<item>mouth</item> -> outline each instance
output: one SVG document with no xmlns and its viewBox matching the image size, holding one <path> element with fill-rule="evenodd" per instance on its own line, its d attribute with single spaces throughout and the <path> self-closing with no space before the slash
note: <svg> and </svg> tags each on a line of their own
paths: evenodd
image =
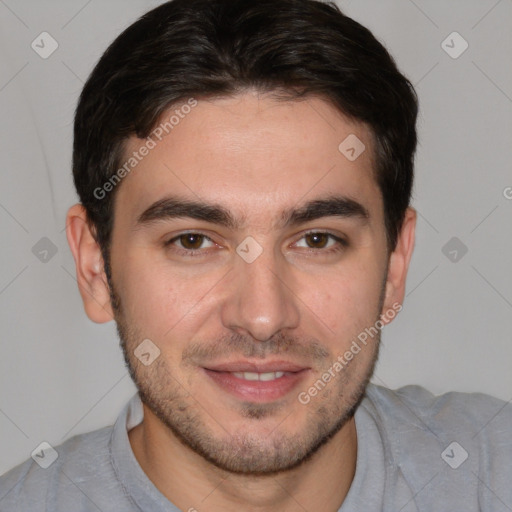
<svg viewBox="0 0 512 512">
<path fill-rule="evenodd" d="M 290 394 L 305 378 L 312 368 L 284 361 L 278 361 L 262 363 L 254 363 L 246 361 L 235 362 L 201 367 L 207 377 L 212 381 L 216 387 L 240 400 L 257 403 L 265 403 L 272 402 L 285 397 Z"/>
<path fill-rule="evenodd" d="M 253 372 L 232 372 L 235 377 L 249 381 L 271 381 L 282 377 L 286 374 L 282 370 L 277 372 L 267 372 L 263 373 Z"/>
</svg>

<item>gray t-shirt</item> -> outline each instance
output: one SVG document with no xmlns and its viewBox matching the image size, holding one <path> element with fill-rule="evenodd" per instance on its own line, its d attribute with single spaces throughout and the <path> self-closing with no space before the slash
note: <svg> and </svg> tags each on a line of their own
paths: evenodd
<svg viewBox="0 0 512 512">
<path fill-rule="evenodd" d="M 450 393 L 436 397 L 419 386 L 408 386 L 395 391 L 374 385 L 369 385 L 364 399 L 355 414 L 358 443 L 356 473 L 348 494 L 339 512 L 428 512 L 468 512 L 475 511 L 510 512 L 512 508 L 512 404 L 481 394 Z M 72 438 L 55 448 L 59 457 L 45 470 L 31 458 L 0 478 L 0 511 L 50 512 L 129 512 L 133 511 L 168 512 L 179 511 L 157 489 L 141 469 L 131 449 L 127 432 L 143 420 L 143 409 L 139 398 L 136 394 L 122 411 L 115 425 Z M 198 511 L 208 510 L 207 503 L 201 506 L 202 496 L 197 496 L 197 503 L 190 506 Z"/>
</svg>

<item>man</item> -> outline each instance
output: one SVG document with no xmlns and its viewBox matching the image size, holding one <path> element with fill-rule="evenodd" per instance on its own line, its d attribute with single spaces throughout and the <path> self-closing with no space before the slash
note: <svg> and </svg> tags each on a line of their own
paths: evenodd
<svg viewBox="0 0 512 512">
<path fill-rule="evenodd" d="M 392 391 L 368 383 L 378 355 L 380 330 L 401 311 L 407 271 L 414 244 L 415 212 L 409 205 L 413 176 L 417 106 L 415 93 L 380 43 L 366 29 L 340 13 L 336 6 L 311 0 L 174 0 L 149 12 L 116 39 L 102 57 L 84 87 L 76 113 L 73 170 L 80 203 L 69 210 L 66 227 L 85 310 L 93 322 L 116 321 L 126 363 L 139 392 L 124 409 L 115 426 L 73 438 L 55 449 L 59 457 L 45 470 L 31 459 L 1 478 L 0 510 L 103 511 L 323 511 L 511 510 L 512 410 L 504 402 L 482 395 L 448 394 L 437 398 L 417 386 Z"/>
</svg>

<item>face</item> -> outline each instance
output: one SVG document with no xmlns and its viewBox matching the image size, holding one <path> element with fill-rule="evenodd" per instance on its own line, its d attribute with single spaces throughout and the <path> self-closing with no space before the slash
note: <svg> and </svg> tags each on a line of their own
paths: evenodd
<svg viewBox="0 0 512 512">
<path fill-rule="evenodd" d="M 212 463 L 231 472 L 266 474 L 294 467 L 308 457 L 344 426 L 362 395 L 377 356 L 378 335 L 369 339 L 351 359 L 343 357 L 358 336 L 390 309 L 397 296 L 389 282 L 387 250 L 382 199 L 373 175 L 372 136 L 364 125 L 351 122 L 326 102 L 315 97 L 304 101 L 279 101 L 253 91 L 233 98 L 198 102 L 122 181 L 116 195 L 111 257 L 113 295 L 118 303 L 115 315 L 127 361 L 145 404 L 170 433 Z M 366 147 L 358 159 L 348 159 L 337 147 L 353 133 Z M 157 347 L 161 354 L 146 367 L 134 353 L 143 340 L 151 340 L 149 354 Z M 144 144 L 143 140 L 131 138 L 126 149 L 127 158 Z"/>
</svg>

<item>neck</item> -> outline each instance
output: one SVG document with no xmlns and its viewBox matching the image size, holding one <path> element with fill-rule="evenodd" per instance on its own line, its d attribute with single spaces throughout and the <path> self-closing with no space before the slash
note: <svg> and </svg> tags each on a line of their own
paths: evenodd
<svg viewBox="0 0 512 512">
<path fill-rule="evenodd" d="M 217 468 L 179 441 L 169 429 L 144 405 L 144 421 L 128 433 L 131 446 L 135 456 L 146 475 L 166 498 L 182 510 L 200 512 L 204 510 L 229 512 L 243 510 L 249 512 L 295 512 L 299 510 L 321 510 L 327 512 L 337 512 L 346 497 L 355 473 L 357 450 L 357 438 L 354 417 L 350 419 L 337 434 L 324 445 L 307 461 L 296 468 L 278 474 L 259 476 L 233 474 Z"/>
</svg>

